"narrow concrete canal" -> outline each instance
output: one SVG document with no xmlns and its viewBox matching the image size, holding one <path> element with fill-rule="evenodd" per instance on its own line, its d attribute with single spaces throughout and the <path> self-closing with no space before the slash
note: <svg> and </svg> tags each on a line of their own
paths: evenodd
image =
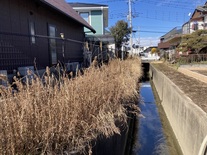
<svg viewBox="0 0 207 155">
<path fill-rule="evenodd" d="M 121 135 L 115 135 L 107 139 L 101 139 L 94 144 L 96 144 L 93 150 L 93 155 L 182 155 L 182 152 L 175 136 L 170 125 L 163 109 L 160 101 L 153 84 L 148 77 L 149 64 L 145 64 L 143 70 L 144 68 L 144 74 L 140 88 L 140 97 L 139 106 L 141 110 L 141 114 L 145 117 L 139 117 L 139 118 L 131 116 L 131 121 L 128 132 L 125 130 L 122 131 Z"/>
<path fill-rule="evenodd" d="M 148 78 L 144 76 L 144 80 L 141 84 L 140 93 L 140 101 L 139 106 L 141 110 L 143 117 L 139 118 L 139 121 L 137 129 L 138 130 L 136 136 L 136 147 L 134 147 L 133 154 L 136 155 L 182 155 L 182 153 L 177 141 L 171 128 L 164 112 L 154 89 L 153 85 L 149 80 Z M 145 76 L 146 76 L 147 76 L 146 71 L 148 70 L 145 70 Z"/>
<path fill-rule="evenodd" d="M 153 93 L 151 86 L 149 82 L 143 82 L 141 88 L 140 92 L 141 96 L 141 99 L 140 108 L 144 117 L 139 119 L 138 138 L 137 136 L 138 143 L 137 141 L 138 146 L 138 150 L 136 152 L 137 155 L 151 155 L 155 154 L 159 155 L 161 154 L 168 155 L 169 151 L 166 144 L 166 138 L 164 134 L 163 133 L 162 124 L 160 119 L 159 114 L 155 101 Z"/>
</svg>

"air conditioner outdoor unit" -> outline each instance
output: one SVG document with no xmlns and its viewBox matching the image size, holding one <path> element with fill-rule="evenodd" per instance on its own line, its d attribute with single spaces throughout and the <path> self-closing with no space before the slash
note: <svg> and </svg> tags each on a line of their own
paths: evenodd
<svg viewBox="0 0 207 155">
<path fill-rule="evenodd" d="M 73 62 L 71 63 L 67 63 L 65 64 L 66 66 L 67 71 L 73 71 L 73 72 L 77 70 L 78 68 L 79 70 L 79 62 Z"/>
<path fill-rule="evenodd" d="M 24 82 L 26 82 L 27 77 L 29 80 L 29 81 L 34 78 L 34 66 L 26 66 L 24 67 L 18 67 L 18 71 L 20 75 L 20 76 L 25 77 L 21 80 Z M 28 74 L 28 71 L 30 71 L 30 74 Z"/>
<path fill-rule="evenodd" d="M 77 62 L 73 62 L 73 71 L 77 71 L 79 68 L 79 63 Z"/>
<path fill-rule="evenodd" d="M 27 74 L 28 70 L 32 72 L 33 74 L 34 72 L 34 66 L 26 66 L 24 67 L 18 67 L 18 71 L 21 76 L 25 76 L 29 74 L 28 73 Z"/>
<path fill-rule="evenodd" d="M 7 70 L 0 70 L 0 85 L 7 87 L 8 78 L 7 77 Z"/>
</svg>

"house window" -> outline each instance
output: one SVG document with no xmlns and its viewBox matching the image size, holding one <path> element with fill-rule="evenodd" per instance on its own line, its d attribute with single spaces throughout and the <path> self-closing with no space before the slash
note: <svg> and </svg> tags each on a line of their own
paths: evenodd
<svg viewBox="0 0 207 155">
<path fill-rule="evenodd" d="M 35 33 L 35 26 L 34 22 L 30 22 L 29 25 L 30 35 L 31 37 L 30 38 L 31 44 L 35 44 L 36 40 L 35 39 L 35 35 L 34 37 Z"/>
<path fill-rule="evenodd" d="M 80 12 L 80 15 L 83 19 L 89 23 L 89 13 L 87 12 Z"/>
<path fill-rule="evenodd" d="M 54 65 L 52 64 L 57 64 L 57 54 L 56 41 L 55 36 L 56 38 L 56 27 L 53 25 L 48 25 L 48 29 L 49 41 L 49 48 L 51 64 Z"/>
<path fill-rule="evenodd" d="M 194 30 L 198 30 L 198 24 L 199 23 L 195 22 L 192 24 L 192 29 Z"/>
</svg>

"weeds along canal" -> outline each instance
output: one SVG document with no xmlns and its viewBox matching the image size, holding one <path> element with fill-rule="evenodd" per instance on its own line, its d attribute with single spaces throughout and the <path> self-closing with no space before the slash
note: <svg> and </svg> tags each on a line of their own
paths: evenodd
<svg viewBox="0 0 207 155">
<path fill-rule="evenodd" d="M 141 110 L 141 114 L 145 117 L 137 117 L 134 115 L 130 115 L 128 123 L 128 129 L 125 128 L 121 129 L 121 135 L 115 135 L 109 138 L 104 138 L 100 137 L 94 144 L 93 151 L 93 155 L 182 155 L 182 152 L 180 148 L 173 132 L 164 112 L 162 108 L 161 103 L 154 87 L 152 81 L 151 82 L 148 75 L 149 71 L 149 64 L 143 64 L 143 71 L 144 75 L 141 81 L 140 94 L 139 106 Z"/>
<path fill-rule="evenodd" d="M 148 75 L 149 69 L 149 64 L 143 64 L 143 70 L 144 75 L 141 82 L 140 93 L 140 97 L 139 106 L 141 110 L 141 115 L 142 113 L 143 117 L 138 118 L 136 130 L 134 136 L 135 141 L 134 144 L 132 154 L 135 155 L 182 155 L 182 153 L 177 141 L 171 128 L 164 112 L 161 105 L 158 97 L 157 96 L 156 91 L 153 85 L 152 80 L 151 82 Z"/>
</svg>

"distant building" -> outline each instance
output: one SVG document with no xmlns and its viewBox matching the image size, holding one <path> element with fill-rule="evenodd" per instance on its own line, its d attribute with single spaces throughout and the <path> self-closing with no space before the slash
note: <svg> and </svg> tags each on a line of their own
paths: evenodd
<svg viewBox="0 0 207 155">
<path fill-rule="evenodd" d="M 139 53 L 139 55 L 141 58 L 142 62 L 147 62 L 151 61 L 158 60 L 160 59 L 160 55 L 159 57 L 157 46 L 149 46 L 151 47 L 146 47 L 148 48 L 144 49 L 144 51 Z"/>
<path fill-rule="evenodd" d="M 85 29 L 85 33 L 88 35 L 105 35 L 105 28 L 109 27 L 108 26 L 108 5 L 97 4 L 87 3 L 69 3 L 72 8 L 86 21 L 96 30 L 96 34 L 91 33 L 89 29 Z"/>
<path fill-rule="evenodd" d="M 89 46 L 91 42 L 91 44 L 96 45 L 96 47 L 92 46 L 90 46 L 90 51 L 92 51 L 95 56 L 99 55 L 100 52 L 96 52 L 102 50 L 102 51 L 106 51 L 108 47 L 108 49 L 113 51 L 114 54 L 115 52 L 115 46 L 114 39 L 112 36 L 106 29 L 108 26 L 108 5 L 101 4 L 85 3 L 79 3 L 75 2 L 77 3 L 69 3 L 73 8 L 76 12 L 78 12 L 80 16 L 84 19 L 96 30 L 96 33 L 94 34 L 86 28 L 84 30 L 86 37 L 87 41 L 89 41 Z M 102 49 L 98 48 L 98 46 L 101 46 Z"/>
<path fill-rule="evenodd" d="M 180 27 L 176 27 L 174 28 L 170 31 L 164 35 L 160 38 L 160 43 L 158 43 L 158 47 L 159 49 L 161 54 L 164 55 L 165 53 L 169 53 L 174 54 L 177 46 L 179 45 L 181 39 L 182 33 L 182 29 Z"/>
<path fill-rule="evenodd" d="M 188 34 L 196 31 L 197 30 L 207 29 L 207 4 L 206 2 L 203 6 L 199 6 L 196 8 L 191 16 L 190 20 L 184 24 L 183 23 L 182 29 L 183 27 L 183 34 Z"/>
<path fill-rule="evenodd" d="M 160 43 L 158 43 L 158 47 L 160 50 L 161 54 L 166 55 L 166 52 L 170 57 L 170 55 L 177 54 L 179 55 L 180 53 L 178 50 L 176 53 L 176 49 L 180 43 L 182 38 L 182 35 L 189 34 L 190 34 L 196 31 L 196 30 L 200 30 L 207 29 L 207 1 L 203 6 L 199 6 L 196 8 L 191 16 L 190 20 L 182 25 L 182 29 L 178 28 L 174 28 L 160 38 Z"/>
</svg>

